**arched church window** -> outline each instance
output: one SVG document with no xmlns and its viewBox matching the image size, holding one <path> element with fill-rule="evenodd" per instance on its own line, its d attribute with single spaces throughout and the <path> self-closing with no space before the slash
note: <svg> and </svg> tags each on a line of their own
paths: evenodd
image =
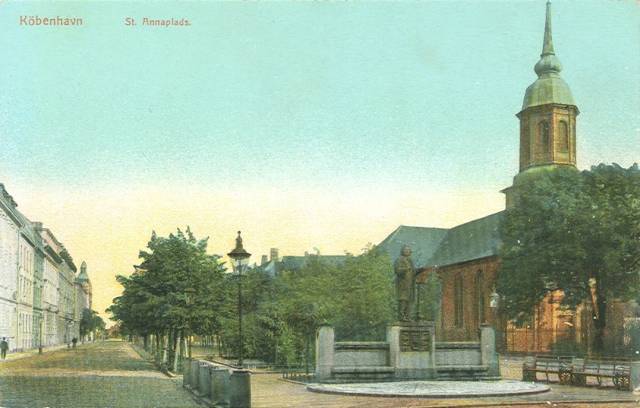
<svg viewBox="0 0 640 408">
<path fill-rule="evenodd" d="M 542 151 L 546 153 L 550 152 L 549 151 L 549 137 L 550 139 L 549 130 L 549 123 L 546 121 L 542 121 L 539 125 L 539 131 L 540 143 L 542 147 Z"/>
<path fill-rule="evenodd" d="M 463 282 L 462 275 L 457 275 L 454 282 L 454 323 L 456 327 L 463 327 Z"/>
<path fill-rule="evenodd" d="M 476 274 L 475 280 L 476 294 L 476 302 L 478 323 L 481 324 L 485 322 L 485 303 L 484 282 L 484 278 L 482 270 L 478 270 Z"/>
<path fill-rule="evenodd" d="M 564 152 L 568 152 L 569 150 L 569 134 L 568 125 L 566 121 L 560 121 L 558 125 L 559 141 L 559 147 L 560 151 Z"/>
</svg>

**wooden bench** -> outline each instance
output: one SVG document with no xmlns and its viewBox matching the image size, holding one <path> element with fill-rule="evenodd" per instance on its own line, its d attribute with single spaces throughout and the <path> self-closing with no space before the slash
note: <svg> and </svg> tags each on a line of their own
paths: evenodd
<svg viewBox="0 0 640 408">
<path fill-rule="evenodd" d="M 537 373 L 544 373 L 547 382 L 550 381 L 549 375 L 556 375 L 560 384 L 571 384 L 572 376 L 572 367 L 571 365 L 572 357 L 568 356 L 537 356 L 533 357 L 527 357 L 523 365 L 523 381 L 537 381 Z"/>
<path fill-rule="evenodd" d="M 572 368 L 571 383 L 575 385 L 587 385 L 587 377 L 595 377 L 600 387 L 606 379 L 610 379 L 615 387 L 620 390 L 630 390 L 630 365 L 628 361 L 620 360 L 585 360 L 576 362 Z"/>
</svg>

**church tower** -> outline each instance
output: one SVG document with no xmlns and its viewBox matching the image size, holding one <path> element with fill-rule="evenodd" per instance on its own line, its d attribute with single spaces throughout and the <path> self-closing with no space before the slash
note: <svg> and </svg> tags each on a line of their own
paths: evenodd
<svg viewBox="0 0 640 408">
<path fill-rule="evenodd" d="M 547 1 L 546 8 L 546 16 L 542 52 L 539 60 L 534 67 L 534 71 L 538 75 L 538 79 L 526 89 L 521 112 L 516 115 L 520 121 L 520 140 L 519 173 L 514 179 L 514 187 L 522 179 L 542 171 L 547 171 L 560 166 L 576 167 L 576 118 L 579 112 L 568 85 L 560 76 L 562 66 L 555 54 L 552 35 L 551 14 L 551 4 Z M 502 191 L 506 194 L 508 208 L 513 205 L 513 186 Z"/>
</svg>

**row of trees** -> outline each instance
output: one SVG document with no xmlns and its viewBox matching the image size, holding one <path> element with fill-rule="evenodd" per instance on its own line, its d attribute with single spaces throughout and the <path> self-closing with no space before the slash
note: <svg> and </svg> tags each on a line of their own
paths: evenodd
<svg viewBox="0 0 640 408">
<path fill-rule="evenodd" d="M 106 332 L 106 326 L 104 321 L 99 315 L 96 311 L 84 307 L 82 315 L 79 326 L 79 334 L 81 339 L 85 339 L 91 335 L 92 335 L 94 339 L 99 335 L 104 335 Z"/>
<path fill-rule="evenodd" d="M 253 268 L 243 274 L 244 354 L 277 364 L 292 365 L 310 361 L 313 353 L 313 341 L 316 327 L 324 322 L 334 325 L 342 338 L 361 339 L 384 336 L 385 325 L 395 317 L 393 273 L 390 258 L 385 254 L 368 247 L 361 256 L 348 256 L 344 265 L 340 267 L 330 265 L 313 256 L 303 268 L 295 272 L 284 271 L 274 278 L 269 276 L 259 268 Z M 239 353 L 237 302 L 238 275 L 226 273 L 226 266 L 218 256 L 207 254 L 207 239 L 197 239 L 188 228 L 165 237 L 152 234 L 147 250 L 140 252 L 141 264 L 132 275 L 116 277 L 124 290 L 108 310 L 119 324 L 121 333 L 143 337 L 145 347 L 155 352 L 156 357 L 168 367 L 176 368 L 190 346 L 184 342 L 194 334 L 206 339 L 214 339 L 222 354 L 236 357 Z"/>
</svg>

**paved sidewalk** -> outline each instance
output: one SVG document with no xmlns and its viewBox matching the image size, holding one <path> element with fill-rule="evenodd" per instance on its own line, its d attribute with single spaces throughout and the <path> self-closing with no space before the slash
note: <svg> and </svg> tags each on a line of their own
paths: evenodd
<svg viewBox="0 0 640 408">
<path fill-rule="evenodd" d="M 26 351 L 16 352 L 9 352 L 4 360 L 0 358 L 0 365 L 4 362 L 16 360 L 33 356 L 39 354 L 39 350 L 37 349 L 31 349 Z M 45 347 L 43 349 L 43 353 L 47 353 L 68 348 L 66 344 L 60 345 Z"/>
<path fill-rule="evenodd" d="M 95 408 L 100 407 L 119 408 L 154 407 L 163 408 L 178 407 L 183 408 L 199 406 L 190 394 L 183 389 L 179 381 L 167 377 L 155 369 L 152 364 L 142 359 L 127 343 L 118 340 L 81 345 L 76 349 L 63 349 L 39 355 L 37 354 L 23 358 L 6 361 L 0 364 L 0 407 L 9 408 L 37 407 L 64 408 Z"/>
</svg>

